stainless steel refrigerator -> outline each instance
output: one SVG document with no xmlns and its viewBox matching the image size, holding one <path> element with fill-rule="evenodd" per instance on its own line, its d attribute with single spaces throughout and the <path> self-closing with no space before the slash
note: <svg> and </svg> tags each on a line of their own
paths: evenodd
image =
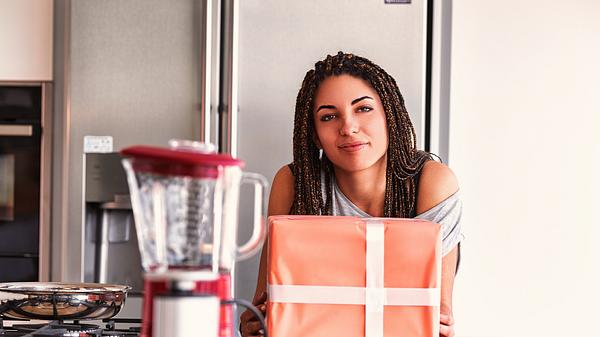
<svg viewBox="0 0 600 337">
<path fill-rule="evenodd" d="M 220 122 L 212 139 L 221 145 L 221 150 L 230 152 L 247 162 L 247 171 L 259 172 L 271 180 L 278 169 L 292 161 L 292 135 L 295 100 L 305 73 L 328 54 L 334 54 L 341 51 L 354 53 L 368 58 L 381 66 L 395 78 L 402 93 L 416 130 L 419 148 L 430 150 L 447 159 L 447 130 L 449 81 L 451 1 L 326 0 L 322 1 L 241 0 L 225 3 L 226 8 L 222 9 L 221 24 L 224 28 L 225 51 L 229 54 L 221 56 L 220 79 L 233 79 L 229 89 L 221 89 L 221 93 L 234 93 L 220 96 L 221 101 L 212 105 L 221 106 L 220 115 L 213 117 Z M 259 256 L 239 263 L 236 267 L 236 295 L 250 300 L 254 294 Z M 250 237 L 251 195 L 247 193 L 248 198 L 242 198 L 240 209 L 240 240 Z M 232 111 L 231 106 L 238 107 L 238 111 Z"/>
<path fill-rule="evenodd" d="M 228 152 L 246 161 L 246 170 L 260 173 L 271 180 L 277 170 L 292 160 L 292 134 L 295 99 L 305 73 L 315 62 L 341 50 L 367 57 L 387 70 L 397 81 L 417 131 L 419 146 L 447 157 L 447 127 L 448 111 L 451 1 L 345 0 L 182 0 L 173 2 L 146 0 L 87 2 L 56 0 L 55 36 L 56 133 L 53 187 L 53 235 L 52 280 L 84 281 L 87 259 L 85 252 L 87 234 L 85 227 L 85 176 L 83 141 L 86 135 L 113 136 L 115 153 L 124 147 L 136 144 L 166 145 L 169 138 L 192 138 L 217 143 L 221 152 Z M 236 265 L 236 296 L 250 299 L 254 292 L 259 255 Z M 250 191 L 242 190 L 239 241 L 244 241 L 250 234 L 252 211 Z M 135 258 L 126 258 L 121 262 L 128 267 L 137 263 Z"/>
</svg>

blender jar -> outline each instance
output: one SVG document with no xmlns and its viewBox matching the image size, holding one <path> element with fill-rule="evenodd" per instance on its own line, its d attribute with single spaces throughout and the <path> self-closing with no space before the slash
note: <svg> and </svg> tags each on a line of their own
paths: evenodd
<svg viewBox="0 0 600 337">
<path fill-rule="evenodd" d="M 147 273 L 160 273 L 169 270 L 208 271 L 217 272 L 231 270 L 235 261 L 253 255 L 260 247 L 265 235 L 265 226 L 264 222 L 265 208 L 264 198 L 266 179 L 258 174 L 242 172 L 243 162 L 226 155 L 207 152 L 203 143 L 174 141 L 171 149 L 145 146 L 135 146 L 123 150 L 122 154 L 126 157 L 123 161 L 129 185 L 143 267 Z M 238 220 L 239 192 L 241 183 L 252 183 L 255 188 L 255 210 L 253 234 L 249 241 L 239 248 L 236 243 Z"/>
</svg>

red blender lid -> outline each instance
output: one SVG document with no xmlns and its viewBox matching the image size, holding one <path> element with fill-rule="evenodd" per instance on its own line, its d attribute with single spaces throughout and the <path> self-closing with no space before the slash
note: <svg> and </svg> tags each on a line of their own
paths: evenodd
<svg viewBox="0 0 600 337">
<path fill-rule="evenodd" d="M 223 166 L 235 166 L 244 167 L 244 162 L 225 154 L 205 153 L 197 151 L 175 149 L 147 146 L 131 146 L 120 151 L 122 155 L 131 159 L 133 168 L 136 171 L 150 172 L 159 174 L 172 175 L 183 175 L 204 178 L 212 178 L 217 177 L 219 173 L 218 167 Z"/>
</svg>

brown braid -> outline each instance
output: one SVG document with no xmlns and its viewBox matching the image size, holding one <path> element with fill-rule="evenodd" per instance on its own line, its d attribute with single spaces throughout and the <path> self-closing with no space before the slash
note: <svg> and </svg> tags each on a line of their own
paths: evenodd
<svg viewBox="0 0 600 337">
<path fill-rule="evenodd" d="M 403 98 L 394 79 L 381 68 L 367 59 L 355 55 L 339 52 L 334 56 L 328 55 L 325 60 L 317 62 L 314 70 L 308 71 L 304 79 L 296 101 L 293 142 L 293 173 L 295 177 L 295 193 L 291 214 L 331 214 L 332 192 L 330 177 L 333 171 L 332 165 L 324 153 L 320 160 L 319 150 L 314 142 L 313 100 L 319 85 L 328 77 L 347 74 L 367 81 L 378 93 L 385 111 L 389 134 L 388 141 L 385 200 L 383 213 L 385 217 L 411 217 L 415 215 L 416 201 L 416 184 L 415 177 L 420 171 L 425 162 L 432 159 L 430 154 L 416 149 L 416 134 L 405 107 Z M 321 169 L 324 169 L 327 195 L 324 205 L 321 186 Z"/>
</svg>

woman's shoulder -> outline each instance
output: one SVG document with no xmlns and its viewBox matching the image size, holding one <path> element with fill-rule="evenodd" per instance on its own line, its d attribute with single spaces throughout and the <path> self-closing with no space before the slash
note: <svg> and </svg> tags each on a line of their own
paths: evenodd
<svg viewBox="0 0 600 337">
<path fill-rule="evenodd" d="M 270 215 L 282 215 L 289 214 L 294 198 L 294 194 L 295 178 L 288 164 L 282 167 L 281 167 L 275 175 L 271 188 L 268 213 Z"/>
<path fill-rule="evenodd" d="M 273 180 L 273 183 L 284 184 L 291 184 L 293 187 L 295 181 L 293 172 L 292 171 L 291 164 L 289 164 L 281 167 L 276 173 Z"/>
<path fill-rule="evenodd" d="M 451 169 L 447 165 L 431 160 L 425 163 L 421 171 L 419 180 L 417 206 L 416 213 L 419 214 L 424 212 L 432 208 L 446 199 L 458 191 L 459 187 L 457 179 Z"/>
</svg>

